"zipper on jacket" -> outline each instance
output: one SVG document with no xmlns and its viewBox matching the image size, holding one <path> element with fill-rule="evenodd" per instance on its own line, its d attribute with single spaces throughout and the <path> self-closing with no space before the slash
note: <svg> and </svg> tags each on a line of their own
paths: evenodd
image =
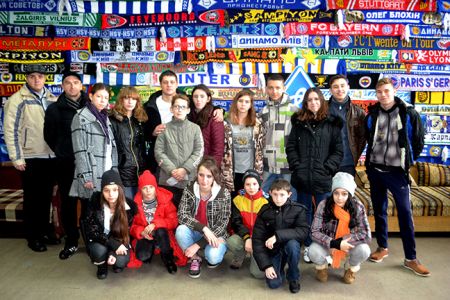
<svg viewBox="0 0 450 300">
<path fill-rule="evenodd" d="M 386 162 L 386 158 L 389 147 L 389 139 L 390 131 L 391 127 L 390 129 L 391 123 L 390 125 L 391 119 L 390 113 L 386 114 L 388 115 L 388 121 L 386 141 L 386 148 L 384 156 L 384 165 L 387 166 Z"/>
<path fill-rule="evenodd" d="M 128 117 L 128 121 L 130 129 L 131 136 L 130 143 L 130 149 L 136 164 L 137 169 L 137 173 L 136 174 L 139 179 L 139 166 L 136 155 L 135 154 L 133 150 L 133 144 L 134 136 L 134 132 L 132 127 L 131 122 L 132 121 L 130 117 Z"/>
</svg>

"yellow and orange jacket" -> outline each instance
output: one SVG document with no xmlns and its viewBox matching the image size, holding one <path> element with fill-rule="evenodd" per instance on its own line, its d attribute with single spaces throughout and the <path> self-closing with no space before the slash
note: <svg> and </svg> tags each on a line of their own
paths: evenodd
<svg viewBox="0 0 450 300">
<path fill-rule="evenodd" d="M 239 195 L 234 198 L 232 202 L 231 226 L 235 234 L 237 234 L 245 241 L 252 236 L 253 229 L 258 213 L 262 206 L 269 202 L 267 199 L 263 197 L 262 190 L 260 190 L 253 196 L 248 195 L 250 194 Z"/>
</svg>

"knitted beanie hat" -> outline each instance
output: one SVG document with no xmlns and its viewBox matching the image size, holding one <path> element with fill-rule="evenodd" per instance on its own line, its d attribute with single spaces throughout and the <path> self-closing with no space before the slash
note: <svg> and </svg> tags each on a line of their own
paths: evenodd
<svg viewBox="0 0 450 300">
<path fill-rule="evenodd" d="M 246 171 L 243 176 L 243 182 L 245 185 L 245 180 L 250 177 L 251 177 L 256 179 L 260 187 L 262 186 L 262 182 L 261 178 L 258 173 L 254 170 L 252 169 L 250 169 Z"/>
<path fill-rule="evenodd" d="M 115 184 L 120 185 L 123 189 L 123 184 L 121 180 L 120 175 L 114 170 L 109 170 L 105 172 L 104 172 L 102 176 L 101 183 L 101 189 L 102 189 L 107 185 L 111 185 Z"/>
<path fill-rule="evenodd" d="M 352 175 L 348 173 L 342 172 L 337 172 L 333 178 L 332 183 L 332 191 L 333 191 L 338 188 L 341 188 L 346 190 L 352 195 L 350 196 L 354 196 L 355 191 L 356 187 L 356 184 Z"/>
</svg>

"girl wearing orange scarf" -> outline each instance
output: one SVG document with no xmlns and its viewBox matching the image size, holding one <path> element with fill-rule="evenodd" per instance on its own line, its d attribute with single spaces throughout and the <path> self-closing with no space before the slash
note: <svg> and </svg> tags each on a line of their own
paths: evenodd
<svg viewBox="0 0 450 300">
<path fill-rule="evenodd" d="M 310 259 L 316 266 L 316 277 L 319 281 L 326 282 L 328 278 L 328 266 L 330 263 L 333 268 L 340 268 L 341 262 L 345 262 L 345 272 L 343 277 L 344 283 L 351 284 L 355 279 L 355 274 L 360 268 L 360 264 L 368 258 L 370 254 L 369 244 L 371 240 L 371 233 L 364 206 L 357 200 L 353 198 L 356 186 L 352 175 L 342 172 L 338 172 L 334 177 L 332 183 L 332 196 L 319 204 L 316 211 L 311 229 L 312 238 L 313 242 L 310 247 L 309 254 Z"/>
</svg>

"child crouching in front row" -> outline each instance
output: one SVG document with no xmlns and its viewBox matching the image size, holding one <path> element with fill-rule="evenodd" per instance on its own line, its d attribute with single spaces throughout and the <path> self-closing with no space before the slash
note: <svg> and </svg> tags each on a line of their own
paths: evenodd
<svg viewBox="0 0 450 300">
<path fill-rule="evenodd" d="M 139 177 L 138 184 L 138 191 L 134 198 L 137 208 L 137 212 L 130 230 L 130 234 L 135 240 L 134 246 L 136 258 L 141 262 L 150 263 L 156 247 L 159 247 L 161 254 L 161 258 L 169 273 L 173 273 L 177 272 L 177 265 L 182 266 L 186 264 L 187 260 L 177 243 L 175 238 L 174 231 L 178 225 L 177 212 L 175 206 L 172 202 L 172 193 L 165 189 L 158 187 L 155 176 L 147 170 Z M 142 263 L 135 263 L 139 267 Z"/>
<path fill-rule="evenodd" d="M 342 261 L 348 256 L 348 261 L 345 265 L 345 272 L 342 280 L 349 285 L 355 281 L 355 274 L 360 268 L 360 264 L 368 259 L 370 252 L 369 244 L 371 240 L 371 232 L 363 204 L 357 201 L 353 197 L 356 186 L 352 175 L 342 172 L 338 172 L 334 177 L 332 183 L 332 196 L 319 204 L 316 211 L 311 229 L 312 238 L 313 242 L 310 247 L 309 252 L 309 256 L 311 260 L 316 266 L 316 279 L 322 282 L 326 282 L 328 278 L 328 264 L 331 263 L 333 268 L 339 268 Z"/>
<path fill-rule="evenodd" d="M 277 179 L 272 184 L 269 192 L 270 196 L 269 203 L 264 205 L 259 211 L 253 231 L 253 254 L 260 269 L 265 272 L 267 285 L 272 289 L 279 288 L 283 282 L 285 264 L 287 263 L 288 267 L 286 277 L 289 283 L 289 290 L 293 293 L 298 293 L 300 290 L 300 274 L 299 270 L 300 244 L 307 238 L 309 231 L 309 226 L 307 220 L 305 207 L 300 204 L 293 202 L 289 199 L 291 195 L 291 186 L 289 182 L 283 179 Z"/>
<path fill-rule="evenodd" d="M 263 272 L 260 271 L 253 256 L 252 239 L 253 230 L 257 215 L 263 205 L 267 204 L 269 202 L 263 196 L 261 185 L 261 178 L 257 172 L 250 169 L 243 174 L 243 181 L 245 194 L 236 196 L 232 201 L 231 224 L 234 234 L 228 238 L 227 243 L 228 248 L 233 254 L 233 259 L 229 268 L 235 269 L 239 269 L 242 265 L 247 253 L 251 254 L 250 269 L 250 273 L 256 278 L 261 279 L 265 277 Z"/>
</svg>

